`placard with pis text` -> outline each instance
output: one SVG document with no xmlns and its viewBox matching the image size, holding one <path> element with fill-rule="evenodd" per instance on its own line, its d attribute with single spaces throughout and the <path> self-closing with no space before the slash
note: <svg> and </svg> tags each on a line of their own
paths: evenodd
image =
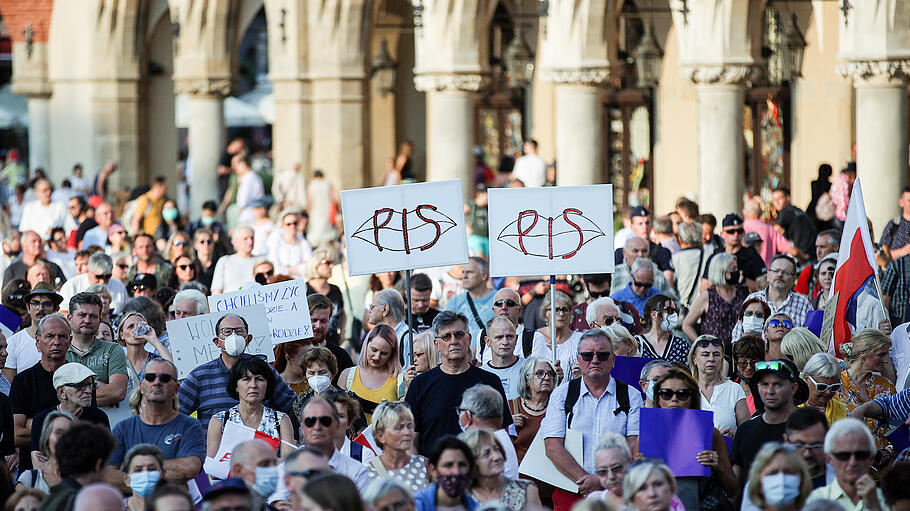
<svg viewBox="0 0 910 511">
<path fill-rule="evenodd" d="M 253 337 L 246 349 L 245 353 L 266 355 L 269 362 L 274 361 L 274 351 L 264 305 L 259 304 L 251 306 L 168 321 L 167 328 L 170 347 L 178 373 L 178 379 L 184 379 L 195 368 L 220 356 L 221 351 L 212 340 L 217 337 L 215 326 L 220 318 L 229 312 L 239 315 L 247 321 L 249 332 Z"/>
<path fill-rule="evenodd" d="M 348 268 L 350 275 L 363 275 L 382 272 L 464 264 L 468 259 L 468 253 L 461 180 L 454 180 L 378 187 L 341 191 Z"/>
<path fill-rule="evenodd" d="M 211 312 L 223 312 L 258 304 L 263 305 L 268 319 L 271 339 L 276 344 L 313 337 L 312 329 L 306 294 L 306 281 L 300 279 L 261 286 L 253 286 L 233 292 L 210 296 L 208 300 Z"/>
<path fill-rule="evenodd" d="M 613 273 L 613 185 L 590 185 L 558 187 L 489 189 L 489 232 L 491 277 Z"/>
</svg>

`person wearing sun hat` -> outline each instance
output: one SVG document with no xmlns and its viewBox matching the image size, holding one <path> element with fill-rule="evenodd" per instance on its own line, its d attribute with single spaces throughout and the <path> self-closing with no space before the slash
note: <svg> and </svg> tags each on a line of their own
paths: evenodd
<svg viewBox="0 0 910 511">
<path fill-rule="evenodd" d="M 51 284 L 46 282 L 39 282 L 34 288 L 23 296 L 22 301 L 26 308 L 31 323 L 28 327 L 18 331 L 8 337 L 8 356 L 3 373 L 11 382 L 16 374 L 34 365 L 41 359 L 41 355 L 36 346 L 36 332 L 39 320 L 52 313 L 58 312 L 63 297 L 55 292 Z"/>
<path fill-rule="evenodd" d="M 96 373 L 87 367 L 77 362 L 69 362 L 54 371 L 52 382 L 60 403 L 56 406 L 42 411 L 36 414 L 32 422 L 31 431 L 31 450 L 36 451 L 40 450 L 39 442 L 44 421 L 48 414 L 55 410 L 69 413 L 78 419 L 94 423 L 110 429 L 109 419 L 106 414 L 94 405 L 94 389 Z"/>
</svg>

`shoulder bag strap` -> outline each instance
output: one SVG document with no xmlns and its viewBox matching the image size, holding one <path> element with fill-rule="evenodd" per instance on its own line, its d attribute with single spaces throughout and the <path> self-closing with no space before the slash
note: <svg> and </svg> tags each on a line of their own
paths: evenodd
<svg viewBox="0 0 910 511">
<path fill-rule="evenodd" d="M 693 293 L 698 289 L 702 275 L 702 271 L 701 267 L 704 253 L 704 249 L 699 249 L 699 261 L 697 267 L 697 273 L 696 277 L 693 281 L 690 289 L 687 295 L 687 299 L 690 307 L 693 301 Z"/>
<path fill-rule="evenodd" d="M 379 457 L 377 456 L 370 460 L 370 464 L 374 469 L 377 473 L 379 477 L 388 477 L 388 472 L 382 463 Z"/>
<path fill-rule="evenodd" d="M 477 310 L 473 300 L 469 292 L 466 290 L 466 297 L 473 316 L 476 323 L 481 330 L 484 330 L 484 325 L 480 318 Z M 482 339 L 479 340 L 482 342 Z"/>
</svg>

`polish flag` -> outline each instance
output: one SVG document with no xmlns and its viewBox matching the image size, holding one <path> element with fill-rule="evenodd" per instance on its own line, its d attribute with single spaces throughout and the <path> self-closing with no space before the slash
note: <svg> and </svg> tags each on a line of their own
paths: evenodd
<svg viewBox="0 0 910 511">
<path fill-rule="evenodd" d="M 4 306 L 0 305 L 0 332 L 2 332 L 4 336 L 8 338 L 16 332 L 22 320 L 18 315 Z"/>
<path fill-rule="evenodd" d="M 369 426 L 360 433 L 353 441 L 362 445 L 366 448 L 371 450 L 377 457 L 382 453 L 382 449 L 377 445 L 372 431 L 372 426 Z"/>
<path fill-rule="evenodd" d="M 867 284 L 873 279 L 876 266 L 863 198 L 860 180 L 858 177 L 854 184 L 847 212 L 835 273 L 830 292 L 837 294 L 833 334 L 835 353 L 839 358 L 844 358 L 840 348 L 842 344 L 852 339 L 852 329 L 856 324 L 857 301 L 859 294 L 863 292 Z"/>
<path fill-rule="evenodd" d="M 274 449 L 278 449 L 283 440 L 237 423 L 229 422 L 224 425 L 218 452 L 214 458 L 206 457 L 203 469 L 208 475 L 220 479 L 227 479 L 230 474 L 230 460 L 232 452 L 239 444 L 249 440 L 263 440 Z"/>
</svg>

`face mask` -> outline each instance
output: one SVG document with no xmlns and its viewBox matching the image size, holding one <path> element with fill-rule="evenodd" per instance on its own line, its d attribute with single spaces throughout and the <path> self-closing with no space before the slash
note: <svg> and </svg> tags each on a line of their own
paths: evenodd
<svg viewBox="0 0 910 511">
<path fill-rule="evenodd" d="M 655 382 L 654 380 L 650 380 L 646 392 L 646 398 L 652 402 L 655 402 L 655 397 L 654 392 Z"/>
<path fill-rule="evenodd" d="M 178 210 L 175 208 L 165 208 L 162 212 L 162 216 L 164 220 L 169 221 L 173 221 L 177 219 L 178 215 Z"/>
<path fill-rule="evenodd" d="M 224 351 L 230 356 L 238 356 L 243 353 L 246 347 L 246 339 L 235 333 L 233 333 L 224 340 Z"/>
<path fill-rule="evenodd" d="M 465 474 L 463 475 L 442 475 L 438 476 L 438 483 L 448 498 L 455 498 L 463 495 L 471 480 L 470 475 Z"/>
<path fill-rule="evenodd" d="M 202 225 L 206 226 L 210 226 L 214 223 L 215 219 L 214 217 L 205 216 L 201 216 L 200 219 Z"/>
<path fill-rule="evenodd" d="M 677 325 L 678 319 L 678 313 L 674 313 L 665 316 L 661 326 L 662 330 L 668 331 L 672 330 Z"/>
<path fill-rule="evenodd" d="M 737 284 L 740 282 L 742 274 L 741 270 L 737 270 L 737 271 L 725 276 L 726 283 L 729 285 Z"/>
<path fill-rule="evenodd" d="M 308 386 L 318 394 L 320 394 L 329 388 L 331 382 L 331 378 L 327 376 L 323 375 L 314 375 L 307 378 Z"/>
<path fill-rule="evenodd" d="M 159 471 L 148 471 L 129 474 L 130 481 L 129 486 L 134 493 L 143 498 L 147 498 L 154 490 L 160 480 L 161 472 Z"/>
<path fill-rule="evenodd" d="M 785 506 L 791 503 L 799 496 L 801 479 L 799 475 L 780 473 L 765 476 L 761 479 L 763 496 L 769 505 L 778 508 Z"/>
<path fill-rule="evenodd" d="M 755 316 L 751 316 L 743 318 L 742 324 L 744 333 L 752 333 L 759 332 L 762 330 L 764 323 L 763 319 Z"/>
<path fill-rule="evenodd" d="M 255 472 L 255 482 L 252 487 L 260 496 L 267 497 L 274 493 L 277 487 L 278 479 L 278 466 L 268 466 L 266 467 L 256 467 Z"/>
</svg>

